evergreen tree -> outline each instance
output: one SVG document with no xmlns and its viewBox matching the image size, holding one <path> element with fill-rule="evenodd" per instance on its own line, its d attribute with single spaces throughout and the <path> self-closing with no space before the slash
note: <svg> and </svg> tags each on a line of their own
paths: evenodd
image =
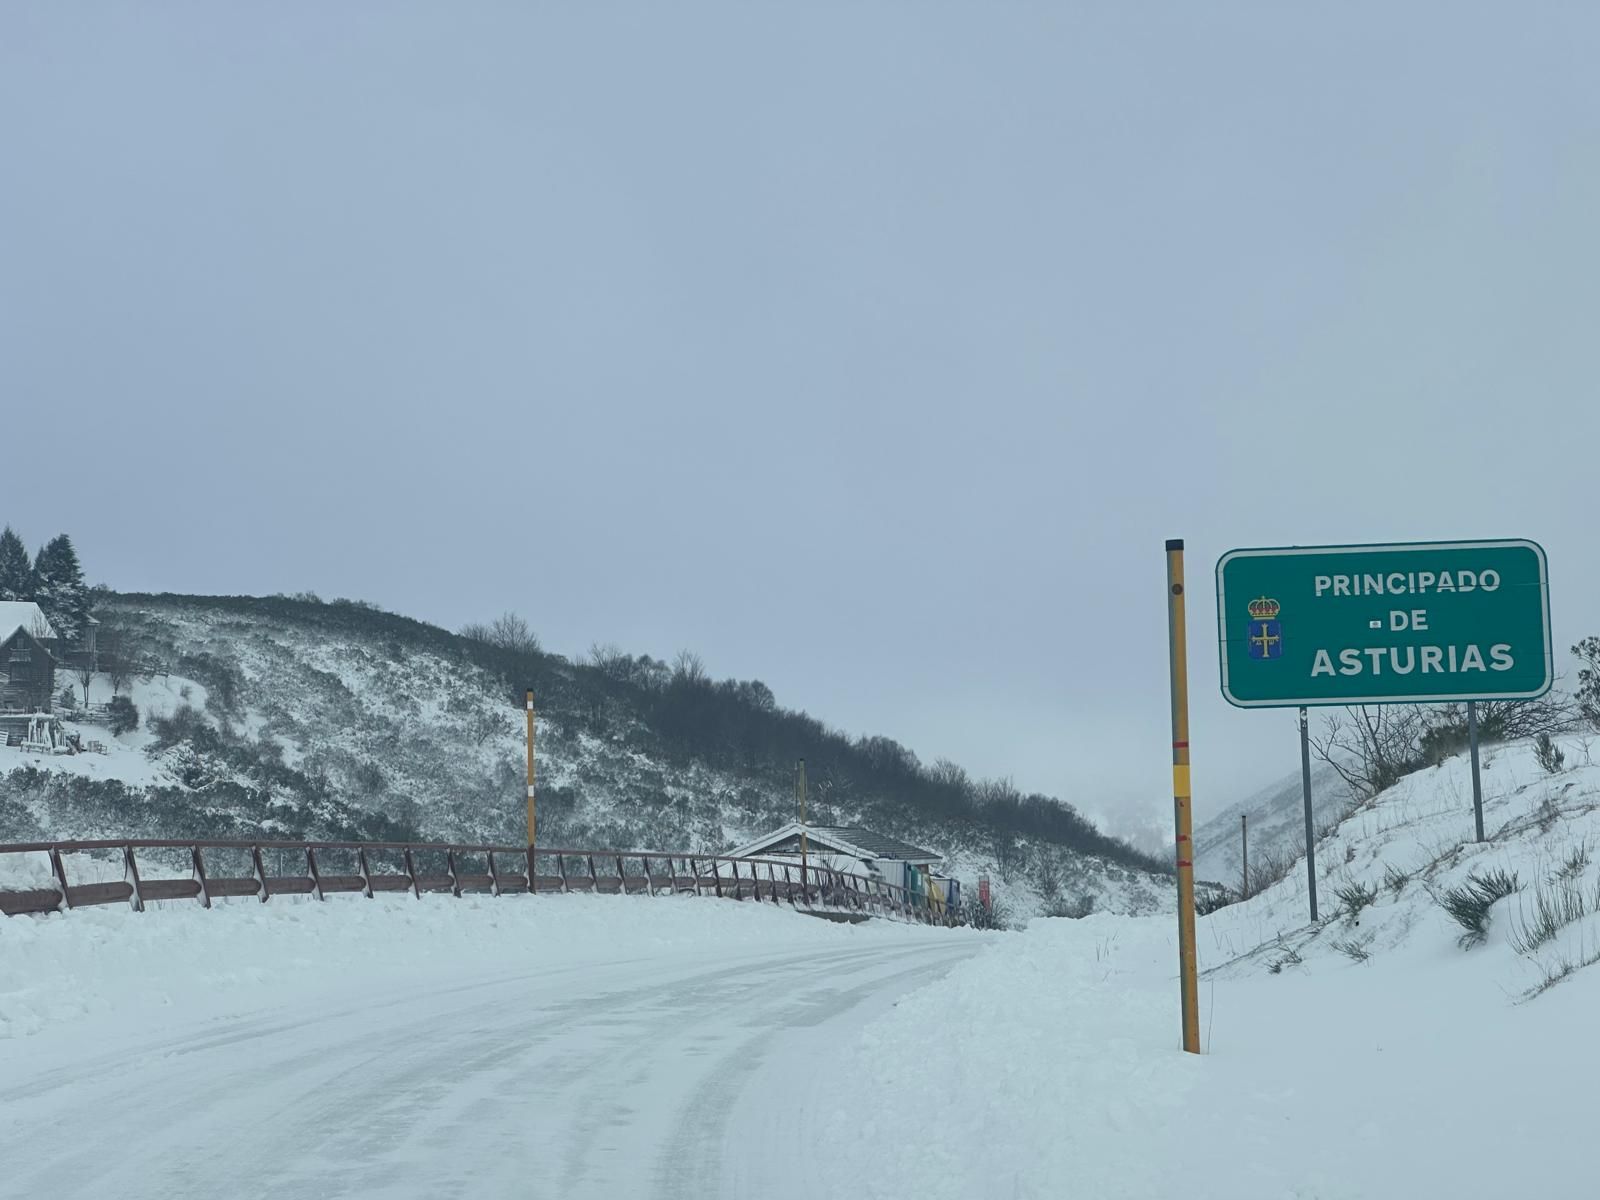
<svg viewBox="0 0 1600 1200">
<path fill-rule="evenodd" d="M 76 553 L 68 536 L 62 533 L 46 544 L 39 552 L 34 564 L 35 590 L 34 598 L 64 643 L 70 644 L 80 640 L 86 627 L 90 609 L 89 596 Z"/>
<path fill-rule="evenodd" d="M 0 601 L 25 601 L 33 599 L 34 587 L 33 574 L 24 543 L 8 524 L 0 535 Z"/>
</svg>

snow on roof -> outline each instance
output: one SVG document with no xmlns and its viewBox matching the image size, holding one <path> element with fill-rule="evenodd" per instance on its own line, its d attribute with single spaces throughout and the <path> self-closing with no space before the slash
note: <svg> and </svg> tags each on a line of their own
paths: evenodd
<svg viewBox="0 0 1600 1200">
<path fill-rule="evenodd" d="M 860 827 L 828 827 L 806 826 L 807 842 L 817 847 L 865 859 L 885 859 L 929 864 L 941 862 L 944 856 L 889 836 Z M 793 822 L 731 852 L 734 857 L 757 856 L 797 836 L 802 828 L 798 822 Z"/>
<path fill-rule="evenodd" d="M 23 601 L 0 601 L 0 640 L 8 639 L 18 628 L 22 628 L 35 637 L 53 639 L 59 636 L 36 603 Z"/>
</svg>

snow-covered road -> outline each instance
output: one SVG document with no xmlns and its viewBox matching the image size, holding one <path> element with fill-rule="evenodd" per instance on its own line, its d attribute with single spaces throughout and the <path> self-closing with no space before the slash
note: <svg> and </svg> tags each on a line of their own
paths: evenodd
<svg viewBox="0 0 1600 1200">
<path fill-rule="evenodd" d="M 448 982 L 422 970 L 404 994 L 377 987 L 367 1000 L 342 987 L 253 1012 L 206 1016 L 203 1003 L 152 1038 L 82 1028 L 53 1030 L 0 1046 L 0 1123 L 8 1148 L 0 1195 L 162 1197 L 266 1196 L 475 1197 L 629 1197 L 802 1196 L 815 1192 L 806 1174 L 808 1124 L 831 1113 L 829 1097 L 850 1082 L 840 1078 L 841 1049 L 866 1021 L 982 946 L 978 938 L 914 936 L 837 937 L 775 951 L 739 946 L 729 956 L 650 954 L 629 961 L 504 972 Z"/>
</svg>

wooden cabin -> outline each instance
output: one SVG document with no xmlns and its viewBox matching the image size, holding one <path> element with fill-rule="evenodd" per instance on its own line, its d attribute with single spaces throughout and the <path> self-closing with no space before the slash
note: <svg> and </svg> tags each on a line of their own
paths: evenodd
<svg viewBox="0 0 1600 1200">
<path fill-rule="evenodd" d="M 30 602 L 0 602 L 0 711 L 33 713 L 51 711 L 55 693 L 58 639 L 55 632 L 37 605 Z"/>
</svg>

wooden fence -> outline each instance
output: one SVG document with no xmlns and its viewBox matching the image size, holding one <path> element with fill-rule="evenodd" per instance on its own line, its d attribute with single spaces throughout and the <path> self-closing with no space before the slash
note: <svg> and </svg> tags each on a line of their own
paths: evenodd
<svg viewBox="0 0 1600 1200">
<path fill-rule="evenodd" d="M 938 925 L 964 924 L 963 915 L 921 894 L 865 876 L 775 860 L 651 852 L 424 843 L 172 840 L 134 839 L 0 844 L 0 865 L 14 855 L 44 856 L 49 863 L 50 886 L 0 890 L 0 909 L 6 916 L 48 913 L 121 902 L 140 912 L 147 902 L 193 900 L 208 908 L 218 899 L 306 895 L 320 901 L 329 894 L 434 893 L 454 896 L 576 893 L 659 895 L 676 893 L 788 905 L 820 913 L 882 917 Z M 74 856 L 88 854 L 100 873 L 122 867 L 122 879 L 72 882 L 67 865 Z"/>
</svg>

